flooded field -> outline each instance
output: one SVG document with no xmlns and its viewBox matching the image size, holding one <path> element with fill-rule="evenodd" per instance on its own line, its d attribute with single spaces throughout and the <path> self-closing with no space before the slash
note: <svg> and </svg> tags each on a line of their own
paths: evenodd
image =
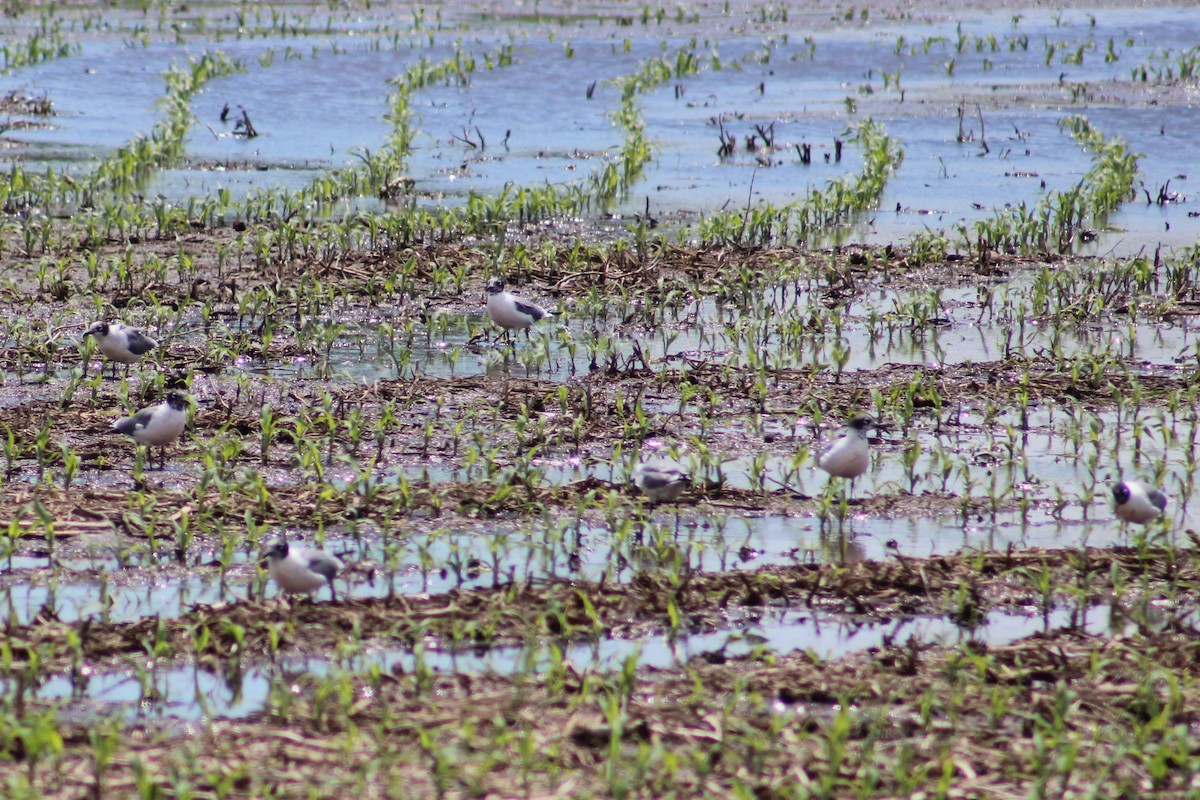
<svg viewBox="0 0 1200 800">
<path fill-rule="evenodd" d="M 1031 8 L 1010 2 L 928 6 L 725 2 L 662 5 L 599 3 L 79 4 L 7 8 L 0 78 L 0 498 L 0 797 L 795 797 L 1190 796 L 1195 793 L 1200 577 L 1197 492 L 1200 164 L 1191 149 L 1200 83 L 1199 10 L 1182 5 Z M 865 446 L 864 468 L 830 466 Z"/>
</svg>

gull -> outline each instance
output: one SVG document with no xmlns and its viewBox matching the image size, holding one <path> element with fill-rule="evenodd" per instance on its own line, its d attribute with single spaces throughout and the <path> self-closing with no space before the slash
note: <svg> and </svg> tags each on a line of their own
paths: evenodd
<svg viewBox="0 0 1200 800">
<path fill-rule="evenodd" d="M 131 416 L 116 421 L 113 425 L 114 430 L 133 437 L 136 442 L 143 445 L 160 448 L 162 466 L 165 470 L 165 450 L 168 445 L 178 440 L 186 427 L 188 402 L 186 396 L 178 392 L 169 392 L 162 403 L 144 409 Z"/>
<path fill-rule="evenodd" d="M 870 416 L 856 416 L 847 425 L 847 432 L 818 458 L 818 467 L 832 476 L 850 480 L 853 490 L 853 481 L 868 470 L 870 460 L 869 443 L 866 432 L 876 424 Z"/>
<path fill-rule="evenodd" d="M 487 283 L 487 310 L 492 321 L 507 332 L 523 328 L 528 338 L 528 329 L 536 322 L 549 316 L 554 316 L 554 313 L 509 292 L 505 291 L 503 278 L 494 277 Z"/>
<path fill-rule="evenodd" d="M 266 552 L 270 574 L 280 590 L 288 594 L 314 594 L 326 585 L 330 588 L 332 600 L 336 601 L 334 578 L 343 565 L 341 560 L 320 550 L 292 546 L 283 538 L 278 538 Z"/>
<path fill-rule="evenodd" d="M 119 323 L 96 322 L 83 334 L 84 338 L 93 335 L 101 353 L 112 362 L 112 374 L 115 379 L 116 364 L 121 363 L 127 367 L 140 361 L 145 354 L 157 346 L 158 342 L 152 338 L 145 335 L 136 329 Z"/>
<path fill-rule="evenodd" d="M 1146 525 L 1161 517 L 1165 511 L 1168 503 L 1168 497 L 1158 489 L 1147 485 L 1139 481 L 1124 481 L 1113 486 L 1112 491 L 1117 516 L 1123 521 Z"/>
<path fill-rule="evenodd" d="M 684 490 L 690 483 L 690 475 L 676 462 L 668 458 L 656 457 L 639 463 L 635 468 L 633 474 L 634 483 L 653 503 L 671 503 L 676 502 Z"/>
</svg>

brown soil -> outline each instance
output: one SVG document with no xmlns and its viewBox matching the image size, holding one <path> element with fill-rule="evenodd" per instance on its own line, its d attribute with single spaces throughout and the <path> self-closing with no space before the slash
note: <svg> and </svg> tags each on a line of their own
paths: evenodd
<svg viewBox="0 0 1200 800">
<path fill-rule="evenodd" d="M 563 662 L 539 678 L 392 673 L 351 679 L 342 698 L 309 696 L 301 679 L 291 700 L 280 698 L 277 711 L 249 721 L 212 721 L 201 734 L 155 722 L 133 722 L 119 740 L 110 767 L 97 774 L 88 726 L 68 724 L 60 769 L 40 772 L 39 788 L 55 798 L 135 791 L 137 766 L 167 784 L 176 765 L 209 777 L 191 788 L 207 796 L 223 789 L 244 796 L 271 788 L 285 796 L 353 792 L 359 797 L 390 797 L 389 785 L 415 796 L 558 796 L 585 791 L 616 795 L 615 779 L 634 797 L 731 795 L 736 784 L 761 797 L 789 796 L 806 785 L 892 797 L 934 791 L 948 779 L 960 797 L 1022 797 L 1040 780 L 1029 766 L 1051 738 L 1077 743 L 1073 765 L 1054 786 L 1065 795 L 1100 790 L 1111 796 L 1183 797 L 1190 776 L 1170 755 L 1168 770 L 1148 769 L 1147 750 L 1177 746 L 1172 730 L 1196 725 L 1197 631 L 1188 629 L 1112 639 L 1057 629 L 997 648 L 978 643 L 950 649 L 911 642 L 824 663 L 801 653 L 727 658 L 718 651 L 692 661 L 685 669 L 620 676 L 599 674 Z M 1147 718 L 1163 721 L 1145 743 L 1130 742 L 1130 730 L 1145 730 Z M 649 750 L 646 770 L 612 771 L 612 761 L 633 765 Z M 1157 670 L 1164 676 L 1157 691 L 1146 692 L 1143 674 Z M 676 764 L 661 757 L 664 750 L 678 755 Z M 369 783 L 355 783 L 355 776 L 370 773 Z"/>
</svg>

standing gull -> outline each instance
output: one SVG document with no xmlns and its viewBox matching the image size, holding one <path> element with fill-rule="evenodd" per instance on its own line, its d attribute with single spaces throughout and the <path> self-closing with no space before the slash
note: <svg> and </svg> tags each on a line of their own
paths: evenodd
<svg viewBox="0 0 1200 800">
<path fill-rule="evenodd" d="M 511 330 L 524 329 L 528 338 L 528 330 L 535 322 L 555 314 L 531 302 L 505 291 L 503 278 L 494 277 L 487 283 L 487 308 L 489 316 L 494 323 L 505 330 L 506 334 Z"/>
<path fill-rule="evenodd" d="M 341 560 L 320 550 L 292 546 L 283 538 L 278 538 L 266 552 L 270 574 L 280 590 L 288 594 L 313 594 L 326 586 L 330 588 L 332 600 L 336 601 L 334 578 L 343 565 Z"/>
<path fill-rule="evenodd" d="M 853 491 L 853 481 L 867 471 L 870 462 L 869 443 L 866 432 L 876 424 L 870 416 L 856 416 L 847 425 L 847 432 L 819 457 L 818 466 L 832 477 L 849 479 Z"/>
<path fill-rule="evenodd" d="M 139 411 L 133 415 L 114 422 L 113 427 L 117 432 L 131 436 L 140 444 L 160 448 L 161 465 L 165 470 L 165 451 L 167 446 L 179 439 L 186 427 L 188 402 L 186 396 L 178 392 L 169 392 L 162 403 Z"/>
<path fill-rule="evenodd" d="M 118 323 L 96 322 L 83 334 L 84 338 L 90 336 L 94 338 L 101 353 L 112 362 L 112 374 L 115 379 L 116 364 L 121 363 L 127 367 L 140 361 L 144 355 L 157 346 L 158 342 L 134 328 Z"/>
<path fill-rule="evenodd" d="M 675 503 L 690 482 L 690 475 L 676 462 L 671 459 L 662 457 L 654 457 L 638 464 L 633 471 L 633 481 L 653 503 Z"/>
<path fill-rule="evenodd" d="M 1165 512 L 1169 499 L 1162 491 L 1138 481 L 1124 481 L 1113 486 L 1112 493 L 1117 515 L 1122 521 L 1146 525 L 1161 517 Z"/>
</svg>

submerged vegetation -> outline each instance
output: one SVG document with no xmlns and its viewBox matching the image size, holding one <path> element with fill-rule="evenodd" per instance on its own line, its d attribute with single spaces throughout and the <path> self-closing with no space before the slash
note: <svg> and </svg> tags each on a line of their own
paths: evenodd
<svg viewBox="0 0 1200 800">
<path fill-rule="evenodd" d="M 1125 142 L 1108 140 L 1082 116 L 1065 117 L 1061 123 L 1084 148 L 1092 153 L 1092 166 L 1073 187 L 1064 191 L 1049 191 L 1031 207 L 1023 203 L 997 212 L 992 218 L 959 227 L 959 250 L 974 250 L 981 255 L 993 250 L 1027 254 L 1070 253 L 1080 240 L 1096 239 L 1096 228 L 1103 227 L 1111 213 L 1136 196 L 1138 179 L 1137 154 L 1130 152 Z M 926 233 L 916 238 L 911 247 L 927 258 L 944 258 L 951 243 L 940 233 Z"/>
<path fill-rule="evenodd" d="M 875 209 L 891 175 L 903 161 L 903 149 L 871 120 L 867 120 L 854 127 L 847 140 L 858 145 L 862 152 L 863 167 L 860 173 L 830 181 L 821 189 L 814 189 L 802 200 L 784 207 L 747 208 L 744 213 L 730 211 L 708 218 L 699 228 L 699 235 L 704 242 L 729 244 L 770 245 L 776 243 L 808 243 L 823 232 L 844 223 L 855 215 Z"/>
<path fill-rule="evenodd" d="M 1186 178 L 1148 175 L 1157 153 L 1130 138 L 1083 69 L 1111 70 L 1123 103 L 1181 113 L 1194 50 L 1114 32 L 1105 14 L 1002 13 L 981 30 L 908 24 L 913 11 L 727 3 L 723 9 L 579 9 L 544 3 L 521 15 L 467 7 L 147 5 L 134 9 L 9 9 L 6 65 L 29 84 L 9 88 L 9 165 L 0 184 L 0 494 L 8 511 L 0 516 L 0 793 L 6 797 L 551 796 L 597 797 L 1186 796 L 1195 792 L 1197 540 L 1189 525 L 1196 501 L 1200 349 L 1193 334 L 1200 266 L 1197 250 L 1146 239 L 1123 256 L 1083 256 L 1144 195 L 1153 214 L 1187 203 Z M 132 62 L 160 97 L 145 133 L 68 157 L 42 144 L 83 123 L 70 77 L 95 66 Z M 262 546 L 279 534 L 323 548 L 346 563 L 332 602 L 280 598 L 262 561 Z M 157 470 L 111 421 L 157 402 L 171 389 L 193 398 L 188 431 Z M 813 470 L 815 460 L 856 412 L 879 420 L 868 471 L 846 487 Z M 160 345 L 113 380 L 84 330 L 94 318 L 138 325 Z M 340 110 L 374 98 L 369 121 L 322 109 L 292 131 L 279 122 L 297 77 L 343 88 Z M 555 313 L 514 338 L 500 337 L 483 308 L 491 276 Z M 1163 517 L 1137 527 L 1112 519 L 1111 485 L 1136 476 L 1170 497 Z M 680 502 L 654 505 L 631 484 L 640 462 L 666 454 L 689 476 Z M 1028 107 L 990 82 L 1002 70 L 1039 89 L 1056 122 L 1038 129 L 1012 109 Z M 1009 183 L 978 187 L 969 211 L 950 210 L 956 169 L 976 177 L 999 168 Z M 869 24 L 898 32 L 868 48 L 859 35 Z M 950 164 L 921 137 L 944 137 Z"/>
</svg>

